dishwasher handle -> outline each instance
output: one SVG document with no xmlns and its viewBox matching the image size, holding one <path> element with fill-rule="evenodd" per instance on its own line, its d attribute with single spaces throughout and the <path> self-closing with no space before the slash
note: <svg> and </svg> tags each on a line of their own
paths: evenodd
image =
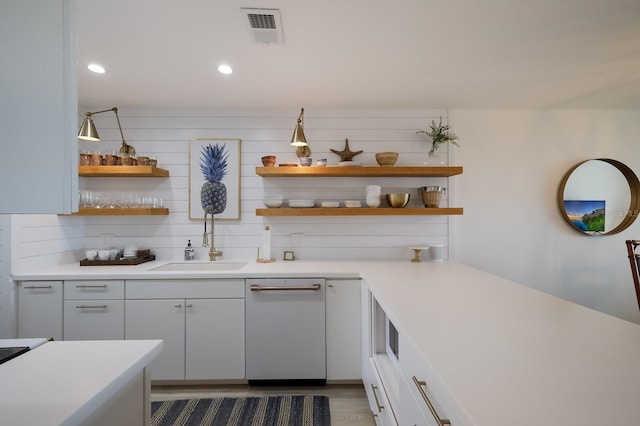
<svg viewBox="0 0 640 426">
<path fill-rule="evenodd" d="M 321 289 L 321 284 L 315 284 L 303 286 L 268 286 L 256 285 L 254 284 L 249 287 L 252 292 L 257 291 L 289 291 L 300 290 L 317 291 Z"/>
</svg>

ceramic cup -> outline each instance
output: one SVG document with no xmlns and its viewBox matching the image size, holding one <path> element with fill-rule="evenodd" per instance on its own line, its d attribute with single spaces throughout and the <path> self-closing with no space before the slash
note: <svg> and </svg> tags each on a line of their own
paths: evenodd
<svg viewBox="0 0 640 426">
<path fill-rule="evenodd" d="M 300 157 L 300 162 L 301 166 L 305 166 L 306 167 L 311 166 L 312 162 L 312 158 L 308 157 Z"/>
<path fill-rule="evenodd" d="M 380 194 L 374 195 L 367 193 L 365 202 L 368 207 L 375 208 L 380 206 L 381 201 Z"/>
<path fill-rule="evenodd" d="M 110 249 L 109 252 L 110 252 L 109 256 L 109 260 L 116 260 L 118 255 L 118 249 Z"/>
<path fill-rule="evenodd" d="M 109 260 L 111 252 L 109 251 L 111 250 L 99 250 L 98 253 L 98 259 L 101 260 Z"/>
<path fill-rule="evenodd" d="M 92 260 L 96 260 L 98 254 L 97 250 L 88 250 L 85 252 L 86 258 L 86 259 L 92 261 Z"/>
<path fill-rule="evenodd" d="M 428 251 L 428 260 L 433 261 L 444 261 L 444 246 L 441 244 L 433 244 L 435 245 L 430 245 Z"/>
</svg>

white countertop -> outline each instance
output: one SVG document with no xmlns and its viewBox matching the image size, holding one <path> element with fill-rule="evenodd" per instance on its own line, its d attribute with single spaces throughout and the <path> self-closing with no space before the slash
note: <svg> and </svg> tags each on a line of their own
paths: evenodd
<svg viewBox="0 0 640 426">
<path fill-rule="evenodd" d="M 146 366 L 159 354 L 162 348 L 162 340 L 132 341 L 80 341 L 48 342 L 5 363 L 0 365 L 0 424 L 8 426 L 39 425 L 77 425 L 92 414 L 95 410 Z"/>
<path fill-rule="evenodd" d="M 572 303 L 455 262 L 286 262 L 280 261 L 268 264 L 250 262 L 240 270 L 216 272 L 156 272 L 147 270 L 163 263 L 158 262 L 126 267 L 82 267 L 75 265 L 14 276 L 15 280 L 76 279 L 141 279 L 225 277 L 267 277 L 323 276 L 329 278 L 362 277 L 396 326 L 413 341 L 470 421 L 476 426 L 603 425 L 636 425 L 640 420 L 640 326 Z"/>
</svg>

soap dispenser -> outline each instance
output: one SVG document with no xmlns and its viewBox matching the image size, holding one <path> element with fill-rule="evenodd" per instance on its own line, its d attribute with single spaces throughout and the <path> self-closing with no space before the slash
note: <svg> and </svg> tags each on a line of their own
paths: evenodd
<svg viewBox="0 0 640 426">
<path fill-rule="evenodd" d="M 195 258 L 195 250 L 192 246 L 190 240 L 188 240 L 188 244 L 185 249 L 184 254 L 184 260 L 187 261 L 194 260 Z"/>
</svg>

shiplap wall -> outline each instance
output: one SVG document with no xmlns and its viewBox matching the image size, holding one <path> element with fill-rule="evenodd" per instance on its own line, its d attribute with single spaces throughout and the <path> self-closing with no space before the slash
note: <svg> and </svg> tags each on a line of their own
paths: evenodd
<svg viewBox="0 0 640 426">
<path fill-rule="evenodd" d="M 80 256 L 84 254 L 85 240 L 85 232 L 84 217 L 61 216 L 45 214 L 39 215 L 12 215 L 11 224 L 12 231 L 11 262 L 11 271 L 23 273 L 49 266 L 53 266 L 75 261 Z"/>
<path fill-rule="evenodd" d="M 413 255 L 407 246 L 438 243 L 449 246 L 450 218 L 446 216 L 377 216 L 257 217 L 254 210 L 262 207 L 263 194 L 282 194 L 285 199 L 304 198 L 337 200 L 358 199 L 364 201 L 366 184 L 377 184 L 383 186 L 383 192 L 408 191 L 412 193 L 412 205 L 420 205 L 417 187 L 427 185 L 448 185 L 447 178 L 261 178 L 254 173 L 263 155 L 275 154 L 279 162 L 298 162 L 294 147 L 288 145 L 300 110 L 118 110 L 126 141 L 135 147 L 138 154 L 147 154 L 158 158 L 158 166 L 169 170 L 170 178 L 80 178 L 80 188 L 101 191 L 150 194 L 162 198 L 171 213 L 167 216 L 65 217 L 85 231 L 85 248 L 120 247 L 133 244 L 141 248 L 151 248 L 159 260 L 182 259 L 184 247 L 189 239 L 196 248 L 198 259 L 207 260 L 207 249 L 201 247 L 203 222 L 189 220 L 188 210 L 189 140 L 193 138 L 224 138 L 241 139 L 241 219 L 216 221 L 216 247 L 224 251 L 224 259 L 255 259 L 264 226 L 270 226 L 272 233 L 272 256 L 281 260 L 283 250 L 294 250 L 297 260 L 375 260 L 409 259 Z M 426 161 L 429 144 L 424 136 L 415 134 L 417 130 L 426 129 L 432 120 L 447 119 L 447 110 L 321 110 L 305 109 L 305 131 L 314 159 L 325 158 L 334 166 L 340 158 L 329 149 L 343 150 L 347 137 L 352 151 L 364 150 L 354 159 L 366 165 L 375 165 L 375 152 L 396 151 L 400 153 L 398 164 L 421 165 Z M 119 149 L 121 142 L 115 117 L 106 113 L 93 117 L 102 139 L 101 143 L 80 142 L 80 149 L 109 151 Z M 304 233 L 304 242 L 299 246 L 293 245 L 290 236 L 295 233 Z M 78 246 L 68 247 L 79 260 L 84 253 Z M 54 236 L 46 243 L 60 248 L 64 245 Z M 98 107 L 79 108 L 79 113 L 103 109 Z M 447 146 L 440 150 L 441 158 L 447 159 Z M 55 256 L 58 250 L 52 246 L 48 254 Z M 33 240 L 26 239 L 19 244 L 26 246 Z"/>
</svg>

